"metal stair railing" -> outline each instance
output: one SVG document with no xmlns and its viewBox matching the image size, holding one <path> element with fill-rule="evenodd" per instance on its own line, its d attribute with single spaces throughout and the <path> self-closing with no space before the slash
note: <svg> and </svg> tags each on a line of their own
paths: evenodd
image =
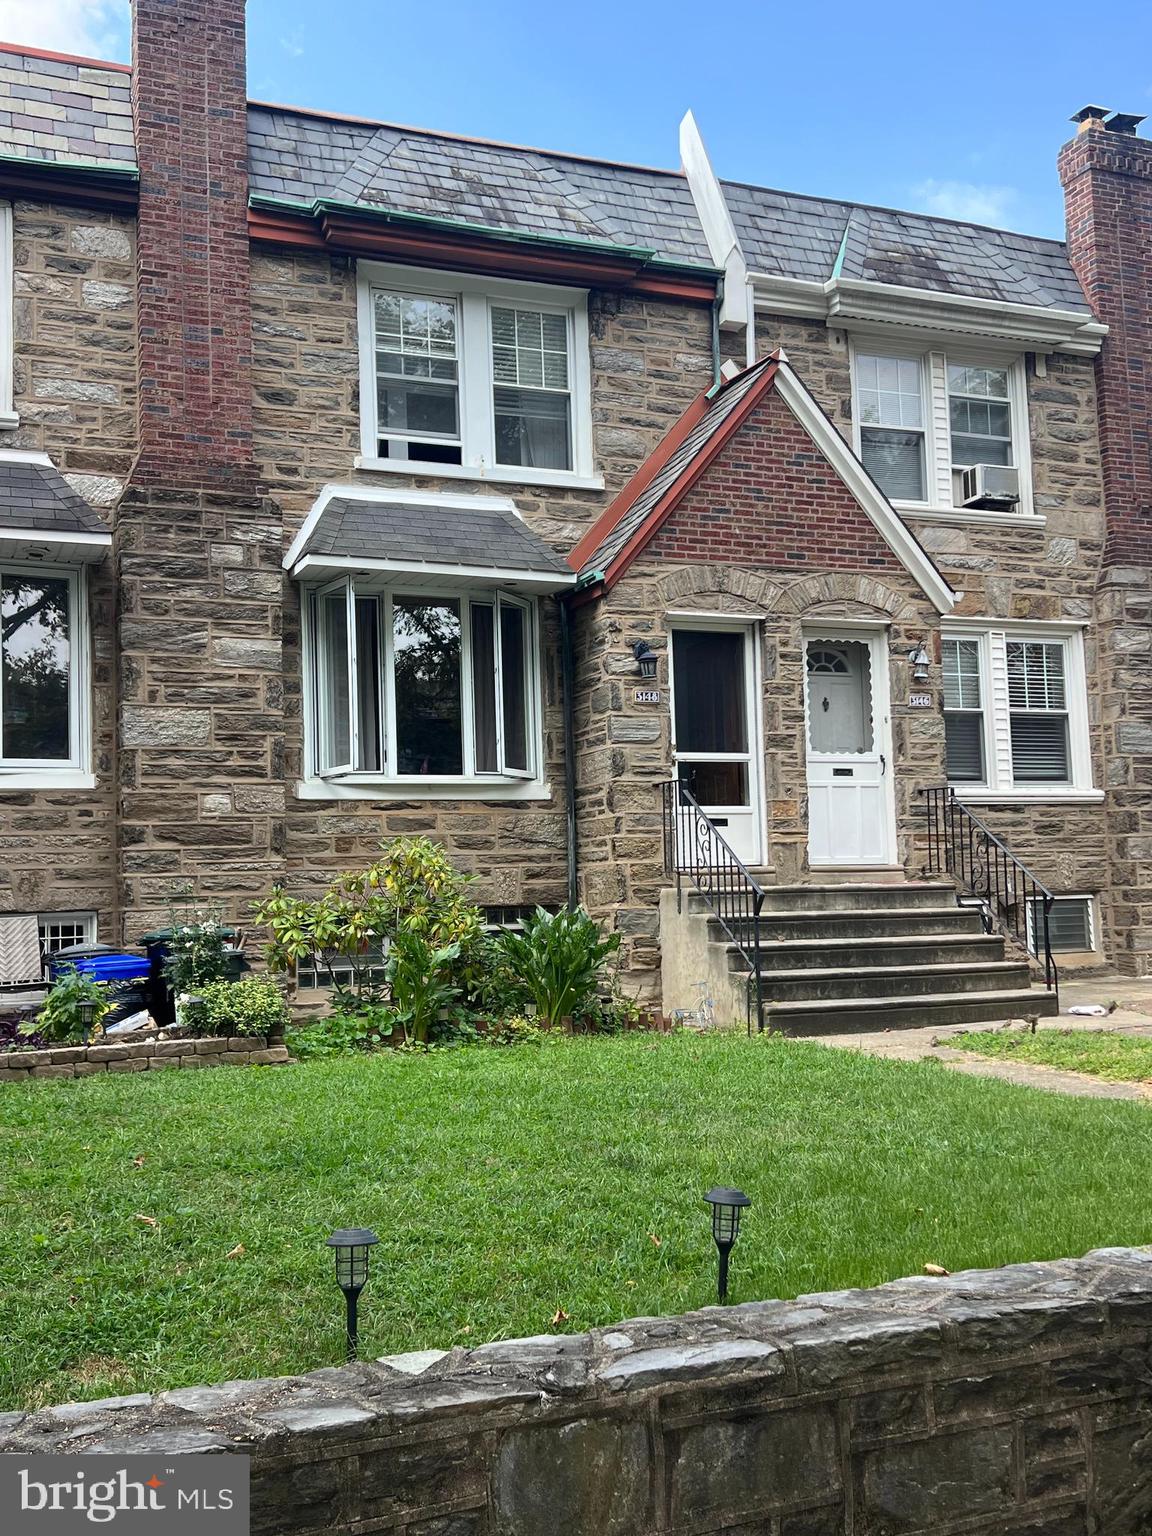
<svg viewBox="0 0 1152 1536">
<path fill-rule="evenodd" d="M 996 928 L 1013 939 L 1043 965 L 1045 985 L 1060 1003 L 1057 966 L 1052 953 L 1050 918 L 1055 896 L 958 797 L 951 786 L 924 788 L 929 857 L 927 872 L 949 874 L 961 888 L 980 901 L 986 932 Z"/>
<path fill-rule="evenodd" d="M 758 1031 L 763 1029 L 763 982 L 760 969 L 761 913 L 766 893 L 680 780 L 662 783 L 664 858 L 666 872 L 676 880 L 677 910 L 682 912 L 683 882 L 686 877 L 703 899 L 749 968 L 746 1013 L 749 1034 L 754 1010 Z"/>
</svg>

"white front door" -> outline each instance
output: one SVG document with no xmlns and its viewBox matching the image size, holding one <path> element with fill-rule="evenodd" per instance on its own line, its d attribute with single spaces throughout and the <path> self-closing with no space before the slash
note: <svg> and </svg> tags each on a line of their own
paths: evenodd
<svg viewBox="0 0 1152 1536">
<path fill-rule="evenodd" d="M 748 866 L 761 860 L 760 738 L 752 625 L 701 622 L 674 626 L 671 637 L 672 743 L 675 776 L 684 785 L 739 859 Z M 682 856 L 690 859 L 692 849 L 683 849 Z M 690 830 L 690 821 L 683 824 L 685 836 Z"/>
<path fill-rule="evenodd" d="M 884 635 L 846 632 L 805 638 L 805 698 L 810 866 L 867 866 L 891 864 L 893 856 L 894 822 L 889 740 L 889 687 Z"/>
</svg>

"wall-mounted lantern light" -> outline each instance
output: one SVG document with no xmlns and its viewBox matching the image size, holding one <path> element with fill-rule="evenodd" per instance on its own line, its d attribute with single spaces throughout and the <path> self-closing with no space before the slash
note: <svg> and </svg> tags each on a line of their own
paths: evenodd
<svg viewBox="0 0 1152 1536">
<path fill-rule="evenodd" d="M 913 669 L 913 681 L 920 683 L 928 681 L 928 668 L 931 663 L 931 659 L 922 643 L 909 653 L 908 660 Z"/>
<path fill-rule="evenodd" d="M 719 1256 L 718 1289 L 718 1300 L 722 1303 L 727 1300 L 729 1255 L 738 1235 L 742 1211 L 751 1205 L 751 1199 L 743 1192 L 734 1188 L 718 1187 L 710 1190 L 704 1198 L 712 1207 L 712 1229 Z"/>
<path fill-rule="evenodd" d="M 346 1299 L 346 1322 L 347 1358 L 350 1363 L 358 1358 L 358 1298 L 368 1278 L 370 1248 L 380 1241 L 375 1233 L 367 1229 L 343 1229 L 333 1232 L 325 1244 L 335 1250 L 336 1280 Z"/>
<path fill-rule="evenodd" d="M 633 647 L 633 654 L 637 662 L 639 674 L 642 678 L 650 680 L 655 678 L 657 673 L 658 659 L 646 640 L 638 640 Z"/>
</svg>

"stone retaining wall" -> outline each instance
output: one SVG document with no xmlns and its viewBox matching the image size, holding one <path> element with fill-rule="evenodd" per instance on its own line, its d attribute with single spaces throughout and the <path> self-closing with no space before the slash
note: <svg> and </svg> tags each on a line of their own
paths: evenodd
<svg viewBox="0 0 1152 1536">
<path fill-rule="evenodd" d="M 1102 1249 L 1083 1258 L 895 1282 L 876 1288 L 714 1308 L 677 1318 L 641 1318 L 585 1334 L 525 1339 L 448 1352 L 434 1350 L 276 1380 L 234 1382 L 0 1416 L 0 1452 L 251 1453 L 254 1533 L 377 1532 L 400 1536 L 848 1536 L 984 1533 L 988 1536 L 1132 1536 L 1152 1529 L 1152 1250 Z M 388 1305 L 380 1280 L 371 1307 Z"/>
<path fill-rule="evenodd" d="M 272 1044 L 264 1037 L 244 1036 L 140 1041 L 79 1046 L 59 1046 L 41 1050 L 0 1052 L 0 1084 L 46 1078 L 75 1078 L 99 1073 L 275 1064 L 288 1062 L 289 1054 L 284 1044 Z"/>
</svg>

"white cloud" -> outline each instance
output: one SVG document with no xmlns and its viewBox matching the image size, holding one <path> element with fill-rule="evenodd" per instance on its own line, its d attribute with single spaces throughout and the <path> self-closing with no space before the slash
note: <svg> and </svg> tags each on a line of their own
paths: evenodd
<svg viewBox="0 0 1152 1536">
<path fill-rule="evenodd" d="M 292 57 L 300 57 L 304 55 L 305 49 L 303 38 L 303 29 L 298 27 L 290 34 L 279 39 L 280 47 Z"/>
<path fill-rule="evenodd" d="M 0 40 L 60 52 L 100 58 L 115 58 L 125 52 L 129 9 L 128 0 L 0 0 Z"/>
<path fill-rule="evenodd" d="M 964 221 L 995 225 L 1003 222 L 1018 197 L 1016 190 L 1006 186 L 965 182 L 961 181 L 927 179 L 912 190 L 923 212 Z"/>
</svg>

